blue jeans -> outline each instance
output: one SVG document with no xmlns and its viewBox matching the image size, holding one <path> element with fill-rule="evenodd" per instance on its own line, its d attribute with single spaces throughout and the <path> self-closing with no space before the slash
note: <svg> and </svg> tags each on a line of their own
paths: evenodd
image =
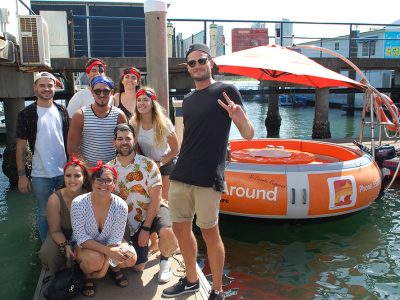
<svg viewBox="0 0 400 300">
<path fill-rule="evenodd" d="M 36 198 L 37 202 L 37 219 L 40 239 L 43 243 L 46 238 L 48 230 L 48 225 L 46 217 L 46 210 L 48 199 L 55 189 L 59 187 L 63 184 L 64 176 L 60 175 L 55 177 L 50 178 L 38 177 L 32 177 L 32 188 Z"/>
</svg>

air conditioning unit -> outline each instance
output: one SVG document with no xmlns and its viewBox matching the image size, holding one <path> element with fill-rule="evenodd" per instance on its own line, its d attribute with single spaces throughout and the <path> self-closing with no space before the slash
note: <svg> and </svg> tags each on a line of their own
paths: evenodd
<svg viewBox="0 0 400 300">
<path fill-rule="evenodd" d="M 29 15 L 25 16 L 18 16 L 20 56 L 20 65 L 29 67 L 46 66 L 51 68 L 48 26 L 43 17 L 39 15 Z"/>
</svg>

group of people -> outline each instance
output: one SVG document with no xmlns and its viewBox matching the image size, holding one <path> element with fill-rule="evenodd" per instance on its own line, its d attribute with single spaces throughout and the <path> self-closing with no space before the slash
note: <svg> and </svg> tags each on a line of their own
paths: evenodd
<svg viewBox="0 0 400 300">
<path fill-rule="evenodd" d="M 162 292 L 165 298 L 198 291 L 199 284 L 196 268 L 197 242 L 192 230 L 193 215 L 206 243 L 213 283 L 209 299 L 223 299 L 222 278 L 225 251 L 218 227 L 219 200 L 224 188 L 224 169 L 229 132 L 232 119 L 245 139 L 250 139 L 254 136 L 253 128 L 242 106 L 240 94 L 234 86 L 214 81 L 211 70 L 214 64 L 208 47 L 203 44 L 192 44 L 186 54 L 187 69 L 197 88 L 185 97 L 183 103 L 184 137 L 180 148 L 173 125 L 158 102 L 156 93 L 152 88 L 140 85 L 140 71 L 134 67 L 123 69 L 116 94 L 113 81 L 106 75 L 106 64 L 100 59 L 88 60 L 86 73 L 90 81 L 90 87 L 75 94 L 66 108 L 53 101 L 57 79 L 49 72 L 37 73 L 34 77 L 34 90 L 38 99 L 18 114 L 16 159 L 19 177 L 18 188 L 23 193 L 33 191 L 37 200 L 39 236 L 43 243 L 39 255 L 44 265 L 53 273 L 62 268 L 68 259 L 75 259 L 84 274 L 85 280 L 82 293 L 89 298 L 95 295 L 95 279 L 104 277 L 108 273 L 119 287 L 125 287 L 130 283 L 121 269 L 129 268 L 139 272 L 144 270 L 150 247 L 160 249 L 160 269 L 157 280 L 163 284 L 171 279 L 171 264 L 168 259 L 179 246 L 185 263 L 186 276 Z M 32 178 L 26 177 L 24 160 L 27 150 L 32 152 Z"/>
</svg>

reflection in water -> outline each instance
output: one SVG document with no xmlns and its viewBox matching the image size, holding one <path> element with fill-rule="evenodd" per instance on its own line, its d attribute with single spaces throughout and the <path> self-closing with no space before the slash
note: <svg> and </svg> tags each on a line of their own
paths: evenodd
<svg viewBox="0 0 400 300">
<path fill-rule="evenodd" d="M 325 220 L 303 221 L 272 221 L 226 216 L 221 217 L 220 226 L 226 249 L 225 274 L 233 280 L 224 287 L 229 291 L 230 299 L 400 299 L 400 198 L 400 191 L 394 189 L 367 209 L 352 215 Z M 210 273 L 206 262 L 204 268 L 205 274 Z"/>
</svg>

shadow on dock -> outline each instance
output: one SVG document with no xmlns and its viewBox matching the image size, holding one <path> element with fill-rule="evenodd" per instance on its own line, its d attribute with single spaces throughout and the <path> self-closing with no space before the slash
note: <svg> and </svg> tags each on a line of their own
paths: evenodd
<svg viewBox="0 0 400 300">
<path fill-rule="evenodd" d="M 131 299 L 149 300 L 156 299 L 167 299 L 162 296 L 162 291 L 166 288 L 171 286 L 178 282 L 179 278 L 185 275 L 183 259 L 179 252 L 169 259 L 172 265 L 173 275 L 170 281 L 165 284 L 158 284 L 157 278 L 159 269 L 159 260 L 156 254 L 152 254 L 147 262 L 145 270 L 141 273 L 126 269 L 123 271 L 129 281 L 129 286 L 125 288 L 117 287 L 108 274 L 104 279 L 95 280 L 96 290 L 96 296 L 92 299 L 110 299 L 114 300 Z M 206 278 L 197 265 L 197 270 L 200 282 L 200 290 L 192 294 L 186 294 L 173 299 L 186 299 L 190 300 L 199 299 L 208 299 L 208 293 L 210 286 Z M 46 270 L 42 269 L 33 299 L 34 300 L 45 300 L 43 293 L 48 285 L 42 283 L 44 277 L 49 276 Z M 90 299 L 79 294 L 72 299 Z"/>
</svg>

